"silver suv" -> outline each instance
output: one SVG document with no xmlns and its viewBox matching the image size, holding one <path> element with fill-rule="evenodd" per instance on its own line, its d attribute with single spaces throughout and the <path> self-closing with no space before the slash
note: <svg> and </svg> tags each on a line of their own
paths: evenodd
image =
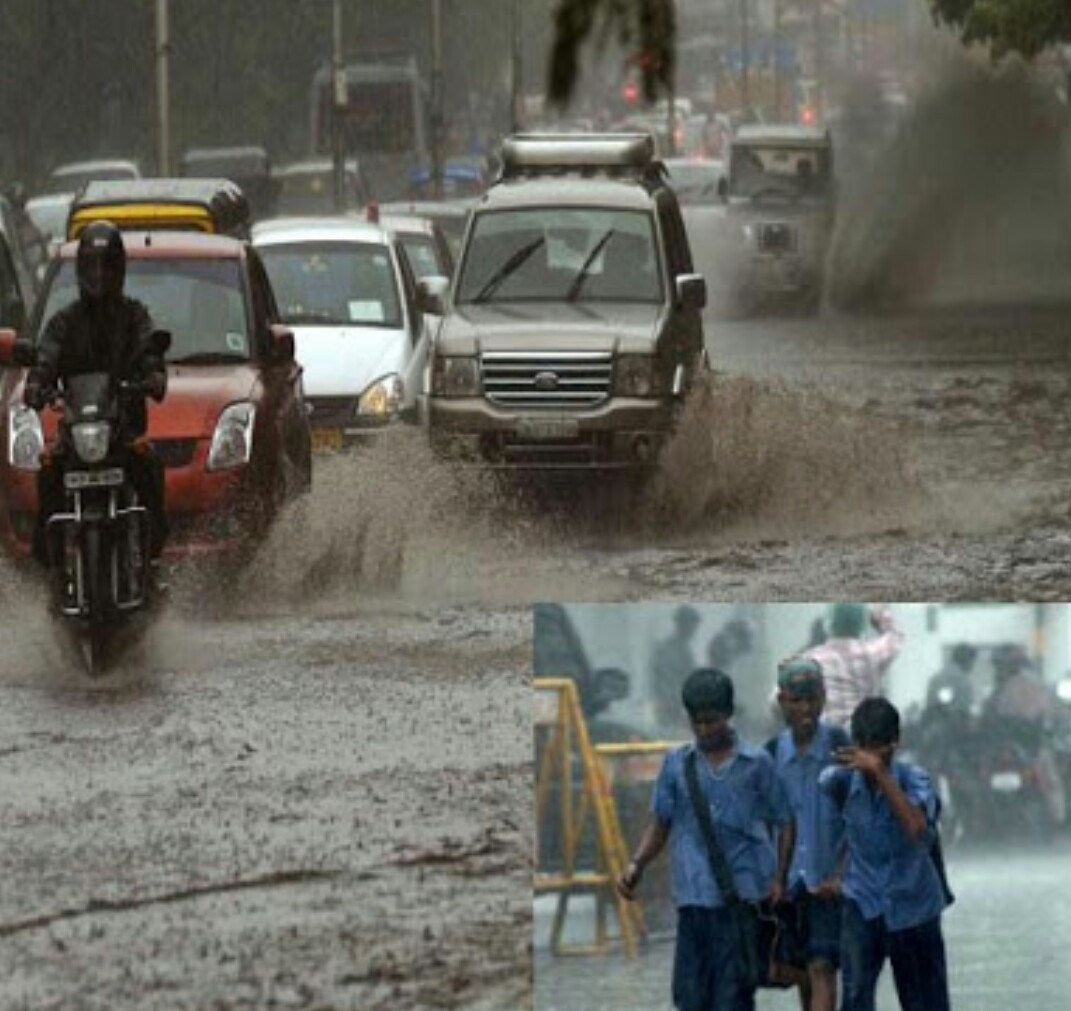
<svg viewBox="0 0 1071 1011">
<path fill-rule="evenodd" d="M 582 467 L 630 467 L 653 462 L 705 357 L 701 312 L 706 302 L 706 281 L 695 272 L 678 204 L 647 134 L 574 135 L 529 134 L 505 140 L 501 176 L 474 208 L 449 296 L 449 305 L 430 359 L 428 418 L 432 444 L 440 454 L 511 466 Z"/>
</svg>

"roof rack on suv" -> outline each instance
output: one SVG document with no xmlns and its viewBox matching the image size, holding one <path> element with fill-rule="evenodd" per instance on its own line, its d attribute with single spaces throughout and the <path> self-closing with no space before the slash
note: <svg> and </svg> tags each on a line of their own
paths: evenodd
<svg viewBox="0 0 1071 1011">
<path fill-rule="evenodd" d="M 501 180 L 524 176 L 578 173 L 620 175 L 644 178 L 662 178 L 662 165 L 655 157 L 654 142 L 648 133 L 567 134 L 563 133 L 532 133 L 509 136 L 503 142 Z"/>
</svg>

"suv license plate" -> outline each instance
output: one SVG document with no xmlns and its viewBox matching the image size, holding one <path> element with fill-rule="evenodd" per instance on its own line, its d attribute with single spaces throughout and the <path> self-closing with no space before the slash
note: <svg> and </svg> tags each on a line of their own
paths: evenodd
<svg viewBox="0 0 1071 1011">
<path fill-rule="evenodd" d="M 551 441 L 575 439 L 579 436 L 579 419 L 564 417 L 559 418 L 523 418 L 518 420 L 516 424 L 516 433 L 519 438 L 532 441 Z"/>
<path fill-rule="evenodd" d="M 64 474 L 64 485 L 67 490 L 73 490 L 94 487 L 100 487 L 121 486 L 124 481 L 124 471 L 120 468 L 110 468 L 98 471 L 70 471 Z"/>
</svg>

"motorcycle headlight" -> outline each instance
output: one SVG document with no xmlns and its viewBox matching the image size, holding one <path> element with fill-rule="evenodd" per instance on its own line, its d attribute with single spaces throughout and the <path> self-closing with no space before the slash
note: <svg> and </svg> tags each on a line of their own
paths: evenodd
<svg viewBox="0 0 1071 1011">
<path fill-rule="evenodd" d="M 9 413 L 8 436 L 8 460 L 14 468 L 26 470 L 38 470 L 40 466 L 40 457 L 44 447 L 44 438 L 39 416 L 36 411 L 24 406 L 19 406 L 11 409 Z"/>
<path fill-rule="evenodd" d="M 474 357 L 449 357 L 436 355 L 434 361 L 432 375 L 432 394 L 445 397 L 461 397 L 478 396 L 480 392 L 480 378 L 478 360 Z"/>
<path fill-rule="evenodd" d="M 79 422 L 72 425 L 71 430 L 72 440 L 76 454 L 84 462 L 88 464 L 95 464 L 104 460 L 107 455 L 111 439 L 112 427 L 110 422 L 102 421 L 95 422 Z"/>
<path fill-rule="evenodd" d="M 741 230 L 743 238 L 749 243 L 754 240 L 756 233 L 756 228 L 754 224 L 748 223 L 741 224 Z"/>
<path fill-rule="evenodd" d="M 373 383 L 360 395 L 356 409 L 357 418 L 363 420 L 369 419 L 387 421 L 398 412 L 403 396 L 403 383 L 397 375 L 392 374 L 384 377 Z"/>
<path fill-rule="evenodd" d="M 206 466 L 209 471 L 224 470 L 247 464 L 251 456 L 253 433 L 256 409 L 252 403 L 242 402 L 228 406 L 221 414 L 214 432 Z"/>
<path fill-rule="evenodd" d="M 615 394 L 619 396 L 634 397 L 649 397 L 655 393 L 655 360 L 652 356 L 638 355 L 623 355 L 617 360 L 615 374 Z"/>
</svg>

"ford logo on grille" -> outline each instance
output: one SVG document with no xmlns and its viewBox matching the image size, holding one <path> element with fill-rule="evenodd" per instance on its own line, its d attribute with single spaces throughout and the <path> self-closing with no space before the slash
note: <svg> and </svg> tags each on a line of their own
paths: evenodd
<svg viewBox="0 0 1071 1011">
<path fill-rule="evenodd" d="M 556 373 L 549 371 L 542 371 L 535 376 L 534 385 L 537 390 L 543 392 L 552 392 L 558 388 L 559 378 Z"/>
</svg>

